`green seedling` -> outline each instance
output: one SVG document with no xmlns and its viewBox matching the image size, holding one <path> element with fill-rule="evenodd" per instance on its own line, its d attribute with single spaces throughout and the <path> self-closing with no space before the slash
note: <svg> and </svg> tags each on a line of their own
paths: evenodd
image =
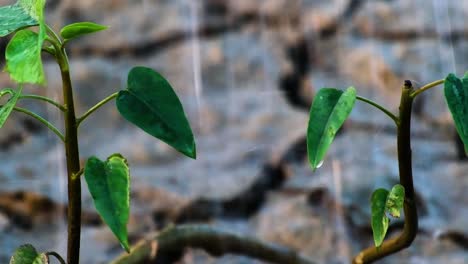
<svg viewBox="0 0 468 264">
<path fill-rule="evenodd" d="M 337 132 L 348 117 L 354 105 L 356 100 L 364 102 L 380 110 L 392 120 L 397 128 L 397 141 L 400 184 L 395 185 L 390 191 L 384 189 L 376 189 L 371 196 L 371 223 L 375 245 L 360 252 L 352 261 L 357 264 L 370 263 L 410 246 L 416 236 L 418 228 L 418 219 L 416 209 L 412 172 L 410 130 L 411 112 L 413 100 L 422 93 L 443 83 L 446 102 L 451 113 L 458 133 L 464 144 L 466 153 L 468 142 L 468 74 L 461 78 L 450 73 L 446 78 L 428 84 L 418 89 L 414 89 L 410 81 L 406 81 L 402 87 L 401 98 L 398 116 L 382 106 L 368 99 L 356 95 L 356 91 L 352 86 L 344 91 L 332 88 L 322 88 L 316 95 L 311 107 L 307 132 L 307 147 L 309 162 L 314 171 L 321 166 L 328 150 Z M 404 209 L 404 229 L 400 236 L 388 240 L 384 240 L 390 221 L 389 217 L 398 218 L 402 209 Z"/>
<path fill-rule="evenodd" d="M 193 134 L 179 99 L 168 81 L 153 69 L 140 66 L 129 70 L 127 88 L 110 95 L 80 116 L 76 116 L 74 105 L 70 69 L 65 45 L 76 38 L 107 29 L 105 26 L 89 22 L 81 22 L 64 26 L 58 34 L 45 23 L 44 14 L 45 0 L 18 0 L 16 4 L 0 7 L 0 37 L 14 34 L 7 46 L 5 54 L 6 60 L 6 70 L 17 85 L 17 89 L 7 88 L 0 91 L 0 97 L 9 96 L 7 101 L 0 109 L 0 128 L 13 111 L 21 112 L 37 119 L 57 135 L 64 144 L 66 152 L 68 179 L 68 233 L 66 262 L 60 255 L 54 252 L 38 253 L 32 245 L 25 245 L 18 248 L 12 257 L 10 263 L 15 264 L 47 264 L 49 256 L 54 256 L 62 263 L 79 264 L 81 217 L 81 177 L 83 173 L 98 213 L 109 227 L 125 250 L 130 251 L 127 232 L 127 225 L 130 209 L 130 172 L 126 159 L 120 154 L 112 154 L 103 162 L 97 157 L 89 157 L 83 169 L 80 165 L 78 138 L 78 128 L 88 116 L 112 99 L 116 99 L 116 106 L 122 117 L 154 137 L 158 138 L 190 158 L 196 158 L 196 148 Z M 57 102 L 50 98 L 32 94 L 22 94 L 23 84 L 34 84 L 38 86 L 46 86 L 46 81 L 42 61 L 43 52 L 51 54 L 55 59 L 59 67 L 63 85 L 63 103 Z M 34 99 L 50 103 L 63 113 L 65 132 L 63 133 L 48 121 L 32 111 L 17 106 L 22 99 Z M 33 32 L 30 27 L 38 28 Z"/>
</svg>

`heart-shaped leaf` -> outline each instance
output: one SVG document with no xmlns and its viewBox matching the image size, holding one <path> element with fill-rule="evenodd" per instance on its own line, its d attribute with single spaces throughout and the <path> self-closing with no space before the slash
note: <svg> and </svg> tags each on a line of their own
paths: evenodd
<svg viewBox="0 0 468 264">
<path fill-rule="evenodd" d="M 117 108 L 123 117 L 149 134 L 163 141 L 187 156 L 192 158 L 196 158 L 196 148 L 193 134 L 183 109 L 181 102 L 170 85 L 160 74 L 149 68 L 143 67 L 135 67 L 129 72 L 127 89 L 119 92 L 116 102 Z"/>
<path fill-rule="evenodd" d="M 48 259 L 46 255 L 44 254 L 39 254 L 33 246 L 29 244 L 27 244 L 19 247 L 11 258 L 10 260 L 10 264 L 49 264 Z"/>
<path fill-rule="evenodd" d="M 129 170 L 126 161 L 120 154 L 113 154 L 104 162 L 93 156 L 88 159 L 85 165 L 84 173 L 87 184 L 97 210 L 99 214 L 112 231 L 116 236 L 125 250 L 129 253 L 129 246 L 126 226 L 129 218 L 129 187 L 130 189 Z"/>
<path fill-rule="evenodd" d="M 45 0 L 19 0 L 16 4 L 0 7 L 0 37 L 5 36 L 19 29 L 26 27 L 32 26 L 39 25 L 44 23 L 43 15 L 43 11 L 45 4 Z"/>
<path fill-rule="evenodd" d="M 21 85 L 18 90 L 19 91 L 14 91 L 13 89 L 7 88 L 0 91 L 0 98 L 4 95 L 9 93 L 11 97 L 9 99 L 6 104 L 1 107 L 0 108 L 0 128 L 3 126 L 16 104 L 21 94 L 22 89 Z"/>
<path fill-rule="evenodd" d="M 388 195 L 386 203 L 386 207 L 385 209 L 392 217 L 399 218 L 400 216 L 400 211 L 402 210 L 404 202 L 405 194 L 405 190 L 403 186 L 399 184 L 398 184 L 393 187 Z"/>
<path fill-rule="evenodd" d="M 444 93 L 447 104 L 453 118 L 457 132 L 461 139 L 464 144 L 465 149 L 465 153 L 468 153 L 468 76 L 466 75 L 461 79 L 457 78 L 454 74 L 449 74 L 446 78 L 444 84 Z"/>
<path fill-rule="evenodd" d="M 307 148 L 309 161 L 312 168 L 314 170 L 319 167 L 322 163 L 326 153 L 334 138 L 337 132 L 349 115 L 354 106 L 356 98 L 356 90 L 352 87 L 350 87 L 344 91 L 332 88 L 323 88 L 314 96 L 314 100 L 311 107 L 307 132 Z"/>
<path fill-rule="evenodd" d="M 373 192 L 371 199 L 371 225 L 373 232 L 374 242 L 376 247 L 380 247 L 385 237 L 389 224 L 389 219 L 386 215 L 386 205 L 387 199 L 389 192 L 384 189 L 378 189 Z"/>
<path fill-rule="evenodd" d="M 45 84 L 45 78 L 41 56 L 41 46 L 38 45 L 38 42 L 43 42 L 39 38 L 38 34 L 29 30 L 21 30 L 16 33 L 7 46 L 5 54 L 7 65 L 6 70 L 9 72 L 12 79 L 19 83 Z"/>
<path fill-rule="evenodd" d="M 69 24 L 62 28 L 60 33 L 63 38 L 66 39 L 72 39 L 87 34 L 89 34 L 107 29 L 108 27 L 106 26 L 90 22 L 79 22 L 77 23 Z"/>
</svg>

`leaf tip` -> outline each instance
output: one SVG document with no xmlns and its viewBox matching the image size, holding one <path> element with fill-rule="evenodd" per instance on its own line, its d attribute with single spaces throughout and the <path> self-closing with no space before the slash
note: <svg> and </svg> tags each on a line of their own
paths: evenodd
<svg viewBox="0 0 468 264">
<path fill-rule="evenodd" d="M 122 248 L 129 254 L 131 252 L 128 241 L 122 241 L 121 244 Z"/>
<path fill-rule="evenodd" d="M 197 156 L 196 149 L 195 141 L 194 143 L 193 141 L 192 146 L 190 146 L 186 149 L 180 152 L 183 154 L 190 158 L 191 158 L 195 160 L 196 160 Z"/>
</svg>

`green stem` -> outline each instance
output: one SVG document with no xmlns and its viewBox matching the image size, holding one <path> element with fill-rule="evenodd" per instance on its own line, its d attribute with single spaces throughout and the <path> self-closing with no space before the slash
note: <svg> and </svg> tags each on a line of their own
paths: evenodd
<svg viewBox="0 0 468 264">
<path fill-rule="evenodd" d="M 58 129 L 45 119 L 38 115 L 26 109 L 18 107 L 15 107 L 12 109 L 18 112 L 21 112 L 30 116 L 42 123 L 53 132 L 64 142 L 65 142 L 65 138 L 61 132 Z"/>
<path fill-rule="evenodd" d="M 74 179 L 78 178 L 83 174 L 84 170 L 84 168 L 81 168 L 77 173 L 73 174 L 72 178 Z"/>
<path fill-rule="evenodd" d="M 54 48 L 46 47 L 42 47 L 42 51 L 46 52 L 53 56 L 55 56 L 55 50 Z"/>
<path fill-rule="evenodd" d="M 38 95 L 36 95 L 24 94 L 20 96 L 19 99 L 32 99 L 41 100 L 49 103 L 53 105 L 63 112 L 67 111 L 66 110 L 66 108 L 62 105 L 59 103 L 55 101 L 50 98 Z"/>
<path fill-rule="evenodd" d="M 65 39 L 62 44 L 62 45 L 60 46 L 64 48 L 69 41 L 69 39 Z"/>
<path fill-rule="evenodd" d="M 357 96 L 356 99 L 364 102 L 380 110 L 388 116 L 398 125 L 398 119 L 395 115 L 385 108 L 377 103 L 369 99 L 359 96 Z"/>
<path fill-rule="evenodd" d="M 410 97 L 414 98 L 419 94 L 427 90 L 444 83 L 445 79 L 441 79 L 430 83 L 423 86 L 417 90 L 411 93 Z"/>
<path fill-rule="evenodd" d="M 55 252 L 46 252 L 45 254 L 48 256 L 53 256 L 62 264 L 66 264 L 65 260 L 57 253 Z"/>
<path fill-rule="evenodd" d="M 64 105 L 67 109 L 64 116 L 65 126 L 65 147 L 67 164 L 68 184 L 68 199 L 67 222 L 68 226 L 67 247 L 67 264 L 79 264 L 80 251 L 81 223 L 81 186 L 80 177 L 74 177 L 80 170 L 78 136 L 78 131 L 74 106 L 73 93 L 68 59 L 65 49 L 59 47 L 61 43 L 57 35 L 49 28 L 57 40 L 53 44 L 56 49 L 56 58 L 60 68 L 62 82 Z"/>
<path fill-rule="evenodd" d="M 77 119 L 77 127 L 90 115 L 106 103 L 111 100 L 118 96 L 118 92 L 115 92 L 101 101 L 91 108 L 82 116 L 78 118 Z"/>
<path fill-rule="evenodd" d="M 405 215 L 403 232 L 398 237 L 384 241 L 380 248 L 370 247 L 360 252 L 353 260 L 353 264 L 364 264 L 371 263 L 410 246 L 415 238 L 418 230 L 418 220 L 413 183 L 412 168 L 411 145 L 410 133 L 411 113 L 413 99 L 412 94 L 414 91 L 410 81 L 406 81 L 403 88 L 399 110 L 399 121 L 397 136 L 398 159 L 399 165 L 400 183 L 405 189 L 404 214 Z"/>
<path fill-rule="evenodd" d="M 56 33 L 50 26 L 46 24 L 46 29 L 47 33 L 49 33 L 48 37 L 52 37 L 52 39 L 47 39 L 55 46 L 57 44 L 61 45 L 61 39 Z M 59 52 L 59 50 L 56 51 Z"/>
</svg>

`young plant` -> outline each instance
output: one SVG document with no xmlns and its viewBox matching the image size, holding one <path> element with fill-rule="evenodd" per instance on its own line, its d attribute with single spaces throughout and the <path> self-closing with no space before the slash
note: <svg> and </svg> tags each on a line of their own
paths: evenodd
<svg viewBox="0 0 468 264">
<path fill-rule="evenodd" d="M 344 91 L 332 88 L 323 88 L 317 93 L 311 106 L 307 134 L 307 146 L 309 163 L 314 171 L 321 166 L 328 150 L 337 132 L 346 120 L 354 106 L 356 100 L 362 101 L 378 109 L 392 119 L 397 129 L 397 142 L 400 183 L 396 185 L 389 191 L 385 189 L 376 189 L 371 196 L 371 223 L 375 245 L 362 251 L 354 258 L 353 263 L 359 264 L 372 262 L 409 247 L 416 236 L 418 228 L 418 221 L 413 183 L 412 171 L 410 129 L 411 113 L 413 100 L 420 94 L 440 84 L 444 84 L 444 91 L 446 102 L 451 113 L 458 133 L 465 146 L 465 153 L 468 149 L 468 73 L 461 79 L 450 73 L 446 78 L 428 84 L 416 90 L 413 87 L 411 82 L 406 80 L 402 88 L 399 112 L 397 116 L 382 106 L 368 99 L 356 95 L 356 91 L 352 86 Z M 397 237 L 384 241 L 385 236 L 390 222 L 389 216 L 398 218 L 403 207 L 405 216 L 403 232 Z"/>
<path fill-rule="evenodd" d="M 76 38 L 103 30 L 108 27 L 89 22 L 83 22 L 67 25 L 57 34 L 45 23 L 44 14 L 45 0 L 18 0 L 16 4 L 0 7 L 0 38 L 15 33 L 7 46 L 5 54 L 6 60 L 6 69 L 12 80 L 17 83 L 17 89 L 7 88 L 0 91 L 0 97 L 8 95 L 8 100 L 0 109 L 0 128 L 12 111 L 22 112 L 38 120 L 58 136 L 65 146 L 68 176 L 68 206 L 67 219 L 68 223 L 67 264 L 79 264 L 81 216 L 81 177 L 83 173 L 96 208 L 99 214 L 115 235 L 124 249 L 129 252 L 129 246 L 126 227 L 129 216 L 129 194 L 130 180 L 129 169 L 126 159 L 120 154 L 113 154 L 103 161 L 94 156 L 88 158 L 84 167 L 80 166 L 78 135 L 79 127 L 87 117 L 106 103 L 115 98 L 118 111 L 124 118 L 149 134 L 163 141 L 190 158 L 196 159 L 196 149 L 193 134 L 179 99 L 169 83 L 160 74 L 149 68 L 137 66 L 129 71 L 126 89 L 113 93 L 78 117 L 75 112 L 70 70 L 66 49 L 66 44 Z M 63 103 L 57 102 L 50 98 L 31 94 L 22 94 L 23 84 L 45 85 L 46 81 L 41 56 L 44 51 L 51 54 L 58 64 L 62 80 Z M 47 120 L 30 110 L 16 106 L 23 99 L 41 100 L 54 106 L 63 113 L 65 133 L 63 133 Z M 38 253 L 32 245 L 24 245 L 17 249 L 10 261 L 13 264 L 41 264 L 48 263 L 48 256 L 55 256 L 62 263 L 66 262 L 60 255 L 54 252 Z M 37 27 L 37 31 L 31 31 L 29 27 Z"/>
</svg>

